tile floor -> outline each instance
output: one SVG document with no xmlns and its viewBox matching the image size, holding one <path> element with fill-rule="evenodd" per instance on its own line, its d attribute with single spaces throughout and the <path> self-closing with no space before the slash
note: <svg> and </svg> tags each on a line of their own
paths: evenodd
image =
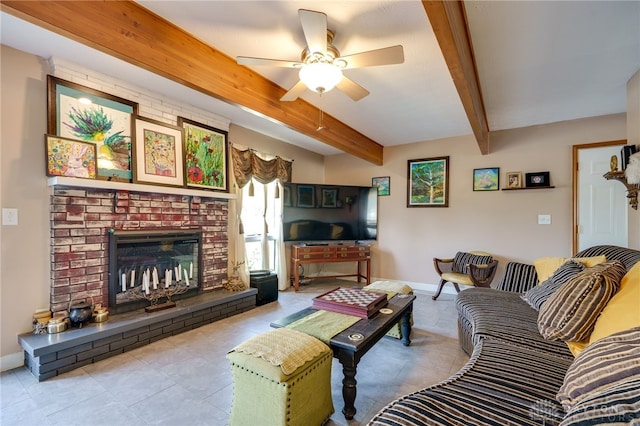
<svg viewBox="0 0 640 426">
<path fill-rule="evenodd" d="M 270 330 L 270 322 L 309 306 L 311 298 L 337 285 L 335 281 L 315 280 L 312 284 L 303 286 L 297 294 L 292 290 L 279 293 L 279 300 L 256 308 L 248 312 L 181 334 L 39 383 L 24 367 L 0 374 L 0 422 L 1 426 L 90 425 L 165 425 L 169 426 L 196 425 L 227 425 L 233 394 L 233 385 L 229 365 L 224 356 L 229 349 L 255 335 Z M 414 309 L 414 323 L 411 346 L 405 347 L 396 339 L 385 337 L 363 357 L 358 366 L 356 407 L 358 411 L 354 419 L 347 422 L 341 412 L 343 406 L 341 390 L 342 373 L 340 364 L 334 359 L 332 370 L 332 387 L 335 412 L 327 425 L 364 425 L 389 402 L 400 396 L 446 379 L 464 365 L 468 358 L 458 346 L 454 295 L 444 294 L 436 301 L 432 301 L 431 294 L 417 293 Z"/>
</svg>

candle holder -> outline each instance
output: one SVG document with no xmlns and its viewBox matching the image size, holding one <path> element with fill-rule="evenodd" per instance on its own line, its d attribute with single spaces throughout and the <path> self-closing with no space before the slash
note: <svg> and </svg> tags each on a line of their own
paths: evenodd
<svg viewBox="0 0 640 426">
<path fill-rule="evenodd" d="M 184 284 L 177 283 L 168 287 L 161 287 L 157 289 L 149 290 L 148 293 L 142 290 L 142 287 L 137 287 L 129 291 L 128 297 L 134 300 L 149 300 L 150 306 L 145 307 L 145 312 L 154 312 L 165 309 L 171 308 L 176 306 L 175 302 L 171 300 L 172 297 L 184 293 L 192 288 Z M 165 299 L 167 300 L 160 304 L 159 301 Z"/>
</svg>

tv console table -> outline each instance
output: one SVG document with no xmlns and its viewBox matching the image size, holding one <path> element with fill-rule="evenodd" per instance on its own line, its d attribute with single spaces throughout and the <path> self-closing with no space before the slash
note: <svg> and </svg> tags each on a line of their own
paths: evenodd
<svg viewBox="0 0 640 426">
<path fill-rule="evenodd" d="M 306 279 L 331 278 L 348 277 L 357 277 L 358 283 L 364 278 L 368 286 L 370 282 L 370 246 L 358 244 L 350 245 L 296 245 L 291 246 L 291 281 L 295 288 L 295 292 L 299 290 L 300 275 L 299 266 L 303 264 L 324 263 L 353 262 L 357 262 L 357 274 L 345 274 L 329 276 L 304 277 Z M 365 271 L 362 271 L 362 263 L 364 263 Z"/>
</svg>

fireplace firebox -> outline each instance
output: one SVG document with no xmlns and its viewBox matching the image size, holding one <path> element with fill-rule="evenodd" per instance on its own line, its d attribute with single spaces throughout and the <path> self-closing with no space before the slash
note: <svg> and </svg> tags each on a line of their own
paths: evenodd
<svg viewBox="0 0 640 426">
<path fill-rule="evenodd" d="M 109 308 L 112 313 L 121 313 L 152 306 L 157 306 L 170 301 L 195 296 L 201 292 L 201 232 L 197 230 L 166 230 L 158 231 L 151 230 L 147 231 L 114 231 L 110 233 L 109 243 Z"/>
</svg>

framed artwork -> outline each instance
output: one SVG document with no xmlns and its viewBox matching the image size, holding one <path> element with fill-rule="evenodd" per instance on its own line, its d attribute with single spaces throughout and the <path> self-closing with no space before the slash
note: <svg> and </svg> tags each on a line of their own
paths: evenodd
<svg viewBox="0 0 640 426">
<path fill-rule="evenodd" d="M 377 196 L 390 196 L 390 176 L 384 177 L 372 177 L 372 186 L 377 188 Z"/>
<path fill-rule="evenodd" d="M 550 172 L 546 171 L 544 172 L 526 173 L 526 187 L 545 187 L 550 186 Z"/>
<path fill-rule="evenodd" d="M 47 79 L 48 95 L 47 101 L 48 129 L 49 134 L 83 141 L 96 143 L 97 151 L 97 178 L 107 180 L 132 181 L 131 157 L 133 128 L 133 118 L 138 112 L 138 104 L 134 102 L 92 89 L 48 75 Z"/>
<path fill-rule="evenodd" d="M 522 172 L 507 172 L 506 175 L 507 188 L 511 189 L 522 188 Z"/>
<path fill-rule="evenodd" d="M 297 185 L 297 207 L 304 207 L 311 208 L 315 207 L 315 191 L 313 186 L 305 185 Z"/>
<path fill-rule="evenodd" d="M 495 167 L 490 168 L 481 168 L 473 170 L 473 191 L 495 191 L 499 190 L 499 168 Z"/>
<path fill-rule="evenodd" d="M 136 117 L 135 121 L 134 168 L 134 182 L 176 186 L 184 186 L 183 159 L 183 128 L 140 117 Z"/>
<path fill-rule="evenodd" d="M 338 190 L 334 188 L 332 189 L 322 188 L 322 192 L 321 205 L 322 208 L 337 208 L 337 198 Z"/>
<path fill-rule="evenodd" d="M 45 135 L 45 139 L 47 166 L 46 171 L 47 176 L 63 176 L 92 179 L 95 179 L 97 174 L 97 166 L 96 157 L 97 149 L 95 143 L 76 140 L 53 135 Z"/>
<path fill-rule="evenodd" d="M 184 162 L 186 186 L 228 192 L 227 144 L 228 132 L 195 122 L 182 117 L 178 117 L 178 126 L 184 128 Z"/>
<path fill-rule="evenodd" d="M 407 204 L 407 207 L 448 207 L 449 169 L 449 156 L 437 157 L 412 160 L 408 160 Z"/>
</svg>

